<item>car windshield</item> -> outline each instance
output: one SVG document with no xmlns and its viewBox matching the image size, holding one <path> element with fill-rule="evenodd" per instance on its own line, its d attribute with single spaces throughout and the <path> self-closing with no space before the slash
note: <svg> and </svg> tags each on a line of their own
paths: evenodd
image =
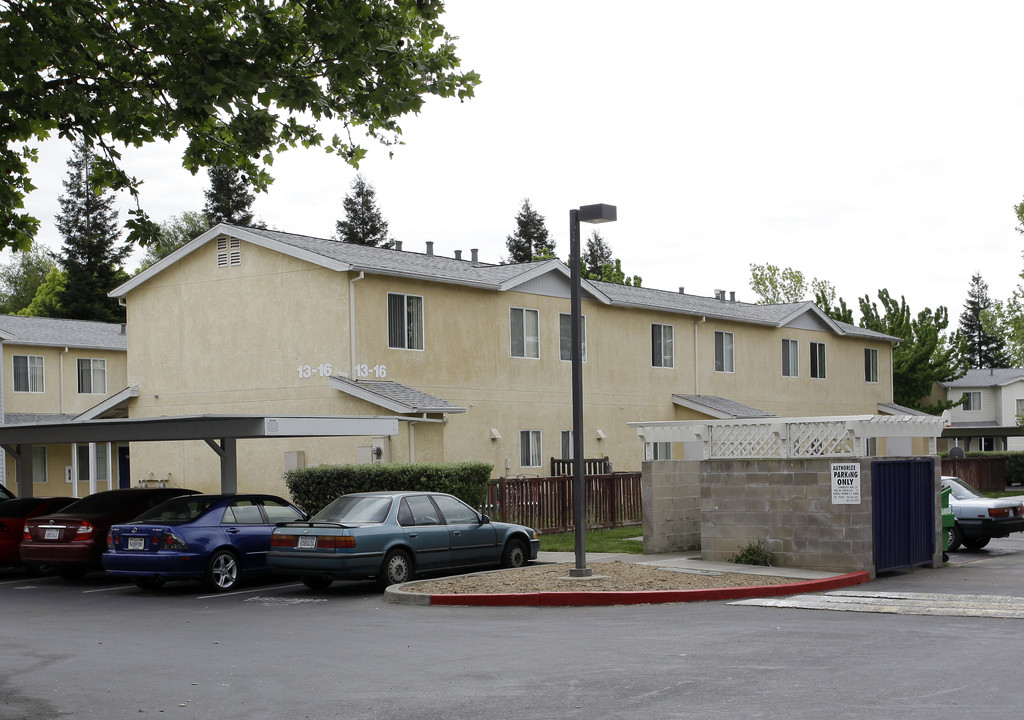
<svg viewBox="0 0 1024 720">
<path fill-rule="evenodd" d="M 952 496 L 959 500 L 977 499 L 983 497 L 967 485 L 962 481 L 958 479 L 945 478 L 944 483 L 950 487 Z"/>
<path fill-rule="evenodd" d="M 155 521 L 165 523 L 179 523 L 193 521 L 222 499 L 218 497 L 182 496 L 169 500 L 154 507 L 138 516 L 134 521 Z"/>
<path fill-rule="evenodd" d="M 338 498 L 314 516 L 311 522 L 328 522 L 345 524 L 354 523 L 383 523 L 387 517 L 392 503 L 391 497 L 346 495 Z"/>
</svg>

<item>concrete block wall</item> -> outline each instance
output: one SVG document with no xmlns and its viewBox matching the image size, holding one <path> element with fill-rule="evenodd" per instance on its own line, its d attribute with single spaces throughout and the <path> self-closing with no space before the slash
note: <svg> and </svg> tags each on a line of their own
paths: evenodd
<svg viewBox="0 0 1024 720">
<path fill-rule="evenodd" d="M 701 546 L 701 515 L 700 511 L 701 461 L 672 460 L 642 463 L 642 504 L 644 553 L 657 553 L 699 550 Z"/>
<path fill-rule="evenodd" d="M 702 558 L 711 561 L 727 561 L 749 544 L 764 540 L 778 566 L 835 571 L 874 570 L 870 459 L 861 460 L 861 503 L 856 505 L 833 504 L 831 500 L 831 465 L 835 459 L 710 461 L 702 463 L 700 505 Z"/>
</svg>

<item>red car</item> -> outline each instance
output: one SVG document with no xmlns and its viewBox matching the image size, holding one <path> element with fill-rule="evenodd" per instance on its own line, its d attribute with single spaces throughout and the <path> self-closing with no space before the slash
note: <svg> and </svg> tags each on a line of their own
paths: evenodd
<svg viewBox="0 0 1024 720">
<path fill-rule="evenodd" d="M 32 497 L 0 501 L 0 566 L 20 564 L 19 548 L 22 541 L 24 524 L 27 519 L 49 513 L 57 512 L 78 499 L 69 497 Z M 38 570 L 38 566 L 31 566 L 29 570 Z"/>
<path fill-rule="evenodd" d="M 197 493 L 197 491 L 179 488 L 136 488 L 111 490 L 95 493 L 65 507 L 59 512 L 32 518 L 25 522 L 20 552 L 21 561 L 27 565 L 51 565 L 59 576 L 66 579 L 82 578 L 88 571 L 102 569 L 101 556 L 106 547 L 107 533 L 113 524 L 129 521 L 145 511 L 173 497 Z"/>
</svg>

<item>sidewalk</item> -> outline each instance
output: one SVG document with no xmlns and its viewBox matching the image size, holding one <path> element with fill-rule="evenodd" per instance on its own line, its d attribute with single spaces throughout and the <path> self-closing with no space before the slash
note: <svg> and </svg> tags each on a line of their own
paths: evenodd
<svg viewBox="0 0 1024 720">
<path fill-rule="evenodd" d="M 426 605 L 494 606 L 580 606 L 645 604 L 727 600 L 823 592 L 870 582 L 869 572 L 840 573 L 703 561 L 698 552 L 651 554 L 586 553 L 588 566 L 617 561 L 657 566 L 694 572 L 729 573 L 791 577 L 794 581 L 787 584 L 690 590 L 605 591 L 577 591 L 500 594 L 469 594 L 431 595 L 415 592 L 418 580 L 387 588 L 384 599 L 392 603 Z M 570 563 L 575 562 L 575 554 L 570 552 L 542 552 L 538 553 L 537 564 Z"/>
</svg>

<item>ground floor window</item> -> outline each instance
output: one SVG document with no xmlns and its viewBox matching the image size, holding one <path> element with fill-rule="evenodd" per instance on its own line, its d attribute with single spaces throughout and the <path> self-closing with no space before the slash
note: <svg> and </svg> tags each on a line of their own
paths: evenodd
<svg viewBox="0 0 1024 720">
<path fill-rule="evenodd" d="M 521 446 L 521 467 L 539 467 L 543 464 L 541 459 L 542 455 L 541 434 L 541 430 L 524 430 L 520 432 Z"/>
</svg>

